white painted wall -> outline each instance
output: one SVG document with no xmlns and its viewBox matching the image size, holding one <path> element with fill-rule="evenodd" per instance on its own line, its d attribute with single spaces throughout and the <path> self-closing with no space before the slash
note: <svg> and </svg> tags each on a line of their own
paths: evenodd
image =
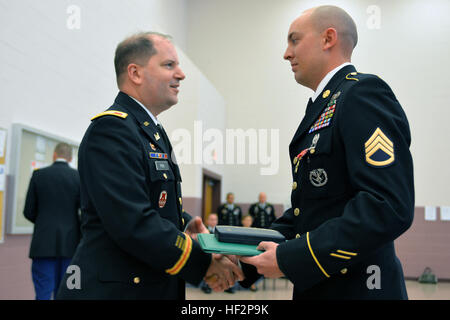
<svg viewBox="0 0 450 320">
<path fill-rule="evenodd" d="M 215 163 L 211 160 L 212 164 L 208 164 L 207 159 L 203 154 L 209 144 L 206 138 L 205 133 L 208 129 L 213 128 L 220 132 L 224 131 L 226 127 L 225 119 L 226 109 L 225 101 L 222 97 L 210 82 L 196 67 L 182 51 L 178 50 L 180 62 L 180 66 L 186 75 L 186 79 L 181 82 L 179 97 L 179 103 L 160 115 L 158 117 L 166 130 L 171 140 L 182 175 L 183 183 L 183 196 L 202 198 L 202 167 L 220 175 L 224 176 L 224 167 Z"/>
<path fill-rule="evenodd" d="M 186 46 L 187 19 L 186 8 L 188 0 L 133 0 L 129 1 L 113 0 L 50 0 L 40 1 L 22 0 L 16 1 L 0 0 L 0 127 L 8 129 L 7 174 L 10 156 L 12 123 L 21 123 L 46 132 L 80 142 L 92 116 L 106 109 L 112 104 L 117 93 L 113 60 L 116 45 L 127 36 L 139 31 L 151 30 L 171 34 L 177 47 L 182 67 L 187 76 L 181 86 L 180 103 L 161 116 L 169 134 L 177 128 L 192 128 L 195 120 L 208 120 L 214 127 L 225 128 L 224 100 L 201 72 L 183 52 Z M 201 164 L 181 167 L 184 180 L 184 196 L 201 197 Z M 205 108 L 210 108 L 218 118 L 211 118 Z M 220 174 L 220 168 L 209 168 Z"/>
<path fill-rule="evenodd" d="M 234 191 L 238 202 L 254 201 L 258 192 L 262 190 L 268 193 L 269 201 L 285 203 L 289 201 L 291 186 L 290 162 L 288 156 L 288 145 L 304 113 L 307 100 L 313 91 L 300 86 L 295 82 L 288 63 L 282 59 L 286 46 L 287 33 L 291 23 L 304 9 L 323 4 L 334 4 L 343 8 L 352 15 L 358 27 L 359 43 L 354 52 L 353 61 L 359 71 L 378 75 L 389 83 L 408 116 L 412 132 L 412 151 L 415 168 L 416 205 L 449 205 L 450 155 L 448 122 L 450 110 L 447 106 L 450 99 L 448 75 L 450 68 L 450 21 L 446 16 L 450 10 L 450 2 L 446 0 L 423 1 L 413 0 L 384 1 L 378 0 L 332 0 L 326 1 L 274 0 L 190 0 L 188 9 L 187 53 L 209 78 L 227 101 L 227 128 L 278 128 L 280 132 L 280 170 L 277 176 L 261 176 L 257 165 L 225 166 L 226 177 L 225 188 Z M 369 10 L 374 4 L 380 11 L 380 28 L 370 28 L 374 12 Z"/>
<path fill-rule="evenodd" d="M 267 191 L 270 201 L 287 203 L 291 188 L 291 180 L 287 147 L 304 113 L 305 104 L 312 91 L 301 87 L 295 82 L 287 62 L 282 59 L 286 46 L 286 36 L 290 23 L 304 9 L 326 1 L 262 0 L 136 0 L 130 1 L 108 0 L 76 0 L 16 1 L 0 0 L 0 126 L 9 130 L 13 121 L 77 141 L 81 140 L 91 117 L 110 105 L 117 91 L 114 77 L 113 58 L 115 46 L 126 36 L 137 31 L 150 29 L 172 34 L 178 47 L 182 66 L 187 76 L 181 87 L 180 103 L 160 116 L 170 135 L 180 128 L 186 128 L 194 138 L 194 122 L 202 120 L 203 132 L 214 127 L 225 135 L 225 129 L 279 129 L 279 170 L 277 175 L 261 176 L 262 164 L 252 165 L 227 164 L 203 165 L 224 176 L 222 192 L 234 191 L 238 202 L 254 202 L 259 191 Z M 447 0 L 422 1 L 418 0 L 383 1 L 379 0 L 330 0 L 325 3 L 338 4 L 353 16 L 359 28 L 360 41 L 354 53 L 354 63 L 360 71 L 378 74 L 391 85 L 409 117 L 413 138 L 412 149 L 415 165 L 416 205 L 449 205 L 447 193 L 450 170 L 446 165 L 450 161 L 449 134 L 446 123 L 450 110 L 446 105 L 450 95 L 447 90 L 450 46 L 448 34 L 450 22 L 446 17 L 450 4 Z M 199 164 L 182 164 L 185 195 L 199 197 L 201 181 Z M 380 29 L 370 29 L 366 26 L 371 14 L 366 11 L 373 4 L 381 9 Z M 72 4 L 80 9 L 80 30 L 67 28 L 68 20 L 73 23 L 73 13 L 66 12 Z"/>
</svg>

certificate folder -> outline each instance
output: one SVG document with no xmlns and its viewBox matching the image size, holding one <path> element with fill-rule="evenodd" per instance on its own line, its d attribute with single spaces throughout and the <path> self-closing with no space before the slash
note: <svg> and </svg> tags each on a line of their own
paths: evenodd
<svg viewBox="0 0 450 320">
<path fill-rule="evenodd" d="M 197 235 L 198 241 L 203 251 L 210 253 L 216 253 L 233 255 L 248 256 L 254 256 L 264 252 L 256 249 L 257 245 L 240 244 L 234 243 L 219 242 L 216 238 L 214 234 L 205 234 L 201 233 Z"/>
<path fill-rule="evenodd" d="M 215 236 L 219 242 L 234 243 L 252 245 L 258 245 L 262 241 L 269 241 L 273 242 L 280 243 L 285 241 L 285 237 L 279 232 L 275 230 L 258 228 L 246 227 L 227 226 L 221 225 L 223 226 L 216 226 L 215 231 Z"/>
</svg>

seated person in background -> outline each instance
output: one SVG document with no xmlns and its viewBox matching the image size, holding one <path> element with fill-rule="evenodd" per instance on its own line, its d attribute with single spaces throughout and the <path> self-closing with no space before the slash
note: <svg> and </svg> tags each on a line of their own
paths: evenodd
<svg viewBox="0 0 450 320">
<path fill-rule="evenodd" d="M 250 215 L 244 215 L 241 221 L 243 226 L 246 227 L 252 227 L 253 221 L 253 217 Z M 257 282 L 250 286 L 250 290 L 255 292 L 256 290 L 257 292 L 256 284 Z"/>
<path fill-rule="evenodd" d="M 205 225 L 210 233 L 214 234 L 215 228 L 218 223 L 218 215 L 215 213 L 210 213 L 206 219 Z M 208 294 L 212 292 L 212 290 L 205 281 L 202 281 L 201 286 L 200 284 L 201 289 L 203 292 Z"/>
<path fill-rule="evenodd" d="M 253 221 L 253 217 L 249 215 L 244 215 L 242 219 L 242 225 L 245 227 L 252 227 Z"/>
<path fill-rule="evenodd" d="M 210 233 L 214 233 L 216 225 L 218 224 L 218 215 L 215 213 L 210 213 L 207 218 L 206 221 L 206 226 Z"/>
</svg>

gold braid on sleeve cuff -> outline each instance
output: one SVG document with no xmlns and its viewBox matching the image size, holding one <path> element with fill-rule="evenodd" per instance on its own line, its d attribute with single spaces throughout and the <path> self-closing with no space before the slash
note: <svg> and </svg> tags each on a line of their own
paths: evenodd
<svg viewBox="0 0 450 320">
<path fill-rule="evenodd" d="M 186 233 L 182 233 L 185 235 L 185 240 L 182 246 L 182 252 L 178 260 L 174 265 L 173 267 L 165 270 L 166 272 L 167 273 L 171 275 L 175 275 L 179 273 L 180 271 L 185 265 L 189 257 L 192 250 L 192 239 Z M 178 244 L 179 240 L 177 240 Z"/>
</svg>

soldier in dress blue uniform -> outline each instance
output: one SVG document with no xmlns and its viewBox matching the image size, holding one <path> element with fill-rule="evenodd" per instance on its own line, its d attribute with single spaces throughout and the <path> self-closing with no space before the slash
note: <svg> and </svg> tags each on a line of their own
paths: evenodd
<svg viewBox="0 0 450 320">
<path fill-rule="evenodd" d="M 234 203 L 234 194 L 230 192 L 226 197 L 226 202 L 219 207 L 217 211 L 219 218 L 219 225 L 242 226 L 242 211 L 240 207 Z"/>
<path fill-rule="evenodd" d="M 261 228 L 269 228 L 272 223 L 275 219 L 275 212 L 274 208 L 272 204 L 266 202 L 268 196 L 263 192 L 261 192 L 258 197 L 258 202 L 251 205 L 249 209 L 249 213 L 253 218 L 253 222 L 252 227 Z"/>
<path fill-rule="evenodd" d="M 254 265 L 259 273 L 267 277 L 278 277 L 285 276 L 294 283 L 294 299 L 407 299 L 402 267 L 394 248 L 394 240 L 407 230 L 413 222 L 414 202 L 413 163 L 409 148 L 411 141 L 410 130 L 406 115 L 391 89 L 379 76 L 357 72 L 350 62 L 351 54 L 357 42 L 356 26 L 350 16 L 342 9 L 332 6 L 322 6 L 307 10 L 291 24 L 288 36 L 288 45 L 284 58 L 290 62 L 295 78 L 298 83 L 315 91 L 307 106 L 305 114 L 289 146 L 293 177 L 291 199 L 292 206 L 271 226 L 285 235 L 288 241 L 278 245 L 272 242 L 263 242 L 258 246 L 266 251 L 257 257 L 242 258 L 243 262 Z M 256 274 L 250 272 L 251 266 L 247 265 L 245 286 L 255 280 Z"/>
<path fill-rule="evenodd" d="M 199 218 L 192 219 L 182 208 L 181 177 L 168 137 L 156 117 L 162 112 L 177 103 L 180 83 L 185 77 L 181 69 L 175 48 L 167 36 L 154 33 L 140 33 L 124 40 L 116 49 L 115 62 L 117 80 L 120 91 L 111 107 L 106 111 L 94 117 L 80 145 L 78 161 L 81 183 L 82 233 L 83 237 L 71 263 L 80 269 L 81 288 L 69 288 L 66 284 L 68 274 L 59 288 L 58 299 L 185 299 L 185 280 L 197 286 L 205 276 L 208 284 L 213 290 L 222 291 L 233 285 L 236 278 L 242 278 L 242 271 L 226 257 L 215 257 L 203 252 L 195 239 L 197 232 L 209 233 Z"/>
</svg>

